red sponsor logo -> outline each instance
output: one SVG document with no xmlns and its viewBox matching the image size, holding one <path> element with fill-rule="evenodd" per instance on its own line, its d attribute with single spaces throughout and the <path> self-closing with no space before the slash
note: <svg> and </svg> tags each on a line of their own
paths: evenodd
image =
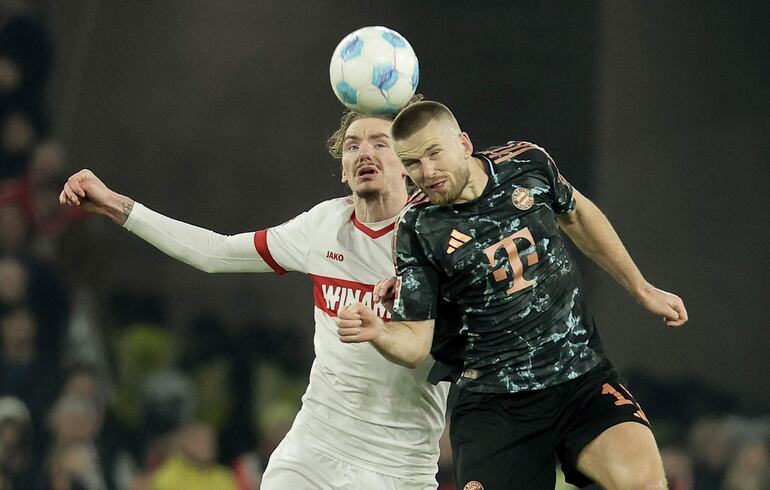
<svg viewBox="0 0 770 490">
<path fill-rule="evenodd" d="M 315 306 L 322 310 L 332 317 L 337 317 L 340 309 L 351 304 L 360 302 L 369 307 L 380 317 L 387 321 L 390 321 L 390 314 L 381 303 L 372 304 L 374 285 L 341 279 L 327 277 L 310 274 L 314 284 L 314 294 Z"/>
</svg>

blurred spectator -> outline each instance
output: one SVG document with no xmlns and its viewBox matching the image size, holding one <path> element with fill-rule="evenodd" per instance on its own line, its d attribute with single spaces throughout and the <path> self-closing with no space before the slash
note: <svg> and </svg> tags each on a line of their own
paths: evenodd
<svg viewBox="0 0 770 490">
<path fill-rule="evenodd" d="M 55 269 L 43 264 L 13 256 L 0 257 L 0 312 L 12 308 L 23 307 L 33 312 L 36 322 L 36 347 L 40 358 L 44 360 L 51 366 L 57 366 L 60 358 L 61 341 L 69 306 L 67 294 Z"/>
<path fill-rule="evenodd" d="M 739 449 L 730 464 L 727 470 L 723 486 L 724 490 L 755 490 L 770 489 L 770 455 L 768 449 L 767 444 L 758 441 L 746 444 Z"/>
<path fill-rule="evenodd" d="M 695 487 L 699 490 L 720 490 L 732 448 L 721 419 L 710 417 L 703 417 L 694 423 L 689 434 L 689 450 L 694 459 Z"/>
<path fill-rule="evenodd" d="M 15 251 L 22 254 L 21 237 L 26 238 L 29 243 L 25 245 L 24 255 L 31 256 L 48 261 L 55 260 L 57 255 L 57 241 L 72 224 L 84 219 L 87 214 L 78 208 L 65 208 L 59 205 L 58 200 L 61 185 L 66 179 L 66 154 L 62 145 L 52 140 L 45 140 L 36 146 L 31 156 L 28 167 L 20 177 L 0 182 L 0 207 L 10 207 L 15 209 L 16 213 L 15 219 L 23 218 L 24 224 L 22 228 L 26 233 L 15 232 L 19 237 L 16 241 Z"/>
<path fill-rule="evenodd" d="M 32 429 L 30 413 L 24 403 L 15 397 L 4 396 L 0 398 L 0 474 L 6 479 L 6 483 L 1 488 L 13 488 L 17 489 L 32 488 L 34 480 L 34 476 L 32 464 Z"/>
<path fill-rule="evenodd" d="M 96 439 L 100 429 L 103 416 L 99 406 L 90 399 L 77 393 L 63 392 L 54 405 L 50 413 L 49 424 L 52 436 L 49 451 L 47 470 L 42 488 L 54 490 L 76 489 L 93 490 L 101 490 L 106 488 L 105 482 L 96 445 Z"/>
<path fill-rule="evenodd" d="M 7 310 L 0 318 L 0 394 L 12 395 L 22 400 L 30 410 L 34 429 L 36 433 L 42 428 L 44 415 L 55 397 L 57 380 L 54 374 L 56 370 L 47 359 L 39 355 L 36 347 L 37 323 L 35 316 L 27 309 L 21 306 Z"/>
<path fill-rule="evenodd" d="M 230 340 L 228 326 L 214 314 L 203 314 L 195 318 L 183 339 L 184 346 L 180 364 L 181 368 L 190 374 L 198 394 L 198 403 L 197 418 L 213 427 L 216 431 L 221 431 L 233 416 L 233 396 L 231 383 L 234 367 L 234 358 Z"/>
<path fill-rule="evenodd" d="M 2 204 L 0 199 L 0 256 L 5 255 L 18 255 L 24 253 L 26 249 L 28 241 L 30 229 L 29 224 L 25 216 L 24 211 L 20 204 L 14 203 Z"/>
<path fill-rule="evenodd" d="M 106 486 L 103 480 L 94 448 L 86 443 L 73 443 L 54 446 L 48 462 L 43 482 L 37 487 L 41 490 L 105 490 Z"/>
<path fill-rule="evenodd" d="M 176 342 L 165 326 L 166 318 L 165 305 L 162 297 L 154 293 L 127 291 L 117 291 L 111 296 L 108 306 L 116 325 L 114 331 L 108 334 L 112 341 L 110 348 L 112 356 L 115 387 L 114 409 L 123 424 L 140 431 L 144 420 L 142 416 L 142 405 L 141 388 L 150 374 L 162 370 L 170 369 L 173 365 Z"/>
<path fill-rule="evenodd" d="M 43 257 L 53 257 L 56 252 L 56 240 L 74 223 L 85 219 L 86 213 L 78 208 L 66 208 L 59 205 L 58 198 L 61 188 L 62 182 L 66 181 L 67 175 L 65 150 L 60 143 L 51 140 L 47 140 L 40 143 L 33 152 L 26 177 L 27 194 L 24 201 L 33 228 L 39 240 L 34 244 L 39 255 Z"/>
<path fill-rule="evenodd" d="M 171 452 L 168 458 L 151 476 L 151 489 L 156 490 L 237 490 L 235 479 L 231 470 L 217 464 L 217 439 L 215 429 L 205 424 L 194 423 L 185 425 L 175 434 Z"/>
<path fill-rule="evenodd" d="M 17 259 L 9 256 L 5 257 L 0 257 L 0 307 L 5 308 L 11 308 L 23 304 L 26 299 L 29 285 L 29 275 L 27 269 L 23 263 Z"/>
<path fill-rule="evenodd" d="M 47 133 L 47 124 L 41 109 L 31 102 L 24 105 L 14 104 L 1 113 L 2 117 L 0 121 L 0 181 L 22 177 L 27 169 L 31 156 L 38 142 Z"/>
<path fill-rule="evenodd" d="M 52 444 L 57 445 L 80 444 L 94 445 L 102 420 L 102 413 L 99 407 L 90 399 L 75 393 L 64 393 L 58 398 L 51 411 L 49 423 L 52 434 Z"/>
<path fill-rule="evenodd" d="M 19 2 L 0 2 L 0 102 L 9 98 L 42 98 L 44 86 L 49 74 L 52 57 L 52 49 L 48 34 L 39 19 L 35 16 Z"/>
<path fill-rule="evenodd" d="M 104 375 L 96 366 L 88 363 L 75 363 L 67 369 L 61 392 L 61 396 L 75 395 L 89 401 L 97 410 L 100 428 L 95 441 L 107 486 L 112 489 L 118 487 L 121 479 L 134 477 L 135 469 L 127 476 L 120 473 L 125 469 L 125 463 L 129 463 L 131 468 L 137 468 L 140 455 L 140 444 L 135 435 L 120 424 L 116 417 L 107 407 L 107 387 Z M 123 481 L 123 487 L 128 485 Z"/>
<path fill-rule="evenodd" d="M 150 373 L 146 378 L 141 388 L 141 409 L 143 424 L 142 430 L 146 446 L 144 468 L 151 471 L 167 458 L 172 447 L 174 434 L 179 428 L 193 420 L 197 405 L 196 394 L 192 382 L 188 376 L 181 372 L 174 369 L 164 369 Z"/>
<path fill-rule="evenodd" d="M 664 469 L 670 490 L 695 490 L 694 477 L 691 458 L 683 449 L 675 447 L 665 447 L 661 449 L 661 456 L 663 463 Z"/>
</svg>

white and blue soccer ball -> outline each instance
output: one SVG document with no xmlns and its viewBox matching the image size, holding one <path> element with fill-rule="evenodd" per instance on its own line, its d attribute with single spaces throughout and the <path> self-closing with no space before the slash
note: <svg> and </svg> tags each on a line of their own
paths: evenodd
<svg viewBox="0 0 770 490">
<path fill-rule="evenodd" d="M 370 115 L 387 114 L 394 112 L 406 104 L 414 94 L 419 81 L 419 69 L 417 57 L 408 41 L 396 31 L 380 26 L 369 26 L 357 30 L 344 37 L 334 51 L 330 64 L 330 79 L 335 95 L 348 109 Z"/>
</svg>

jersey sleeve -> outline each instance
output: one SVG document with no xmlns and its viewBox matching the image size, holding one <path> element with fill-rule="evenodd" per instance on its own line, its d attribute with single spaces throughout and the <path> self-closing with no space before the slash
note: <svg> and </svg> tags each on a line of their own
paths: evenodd
<svg viewBox="0 0 770 490">
<path fill-rule="evenodd" d="M 319 216 L 322 211 L 322 203 L 307 211 L 280 225 L 260 230 L 254 233 L 254 246 L 261 257 L 276 273 L 281 274 L 291 271 L 307 273 L 310 249 L 317 226 Z"/>
<path fill-rule="evenodd" d="M 573 194 L 573 188 L 565 178 L 561 175 L 555 162 L 547 152 L 542 148 L 536 146 L 531 150 L 533 162 L 537 162 L 544 173 L 548 188 L 548 193 L 554 212 L 558 214 L 567 214 L 573 211 L 576 203 Z"/>
<path fill-rule="evenodd" d="M 439 275 L 438 271 L 429 259 L 419 239 L 415 225 L 419 212 L 418 208 L 411 207 L 406 209 L 400 219 L 395 233 L 394 258 L 398 283 L 392 318 L 396 321 L 421 321 L 437 318 L 437 304 L 439 289 Z"/>
</svg>

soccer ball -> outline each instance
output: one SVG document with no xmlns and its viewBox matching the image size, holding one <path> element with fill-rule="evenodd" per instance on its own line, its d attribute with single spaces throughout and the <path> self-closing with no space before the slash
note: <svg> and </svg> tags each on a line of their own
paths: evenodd
<svg viewBox="0 0 770 490">
<path fill-rule="evenodd" d="M 411 46 L 405 38 L 393 30 L 380 26 L 372 26 L 359 29 L 347 35 L 335 49 L 330 62 L 330 81 L 336 97 L 350 110 L 370 115 L 387 114 L 394 112 L 407 103 L 415 92 L 419 79 L 418 60 Z"/>
</svg>

